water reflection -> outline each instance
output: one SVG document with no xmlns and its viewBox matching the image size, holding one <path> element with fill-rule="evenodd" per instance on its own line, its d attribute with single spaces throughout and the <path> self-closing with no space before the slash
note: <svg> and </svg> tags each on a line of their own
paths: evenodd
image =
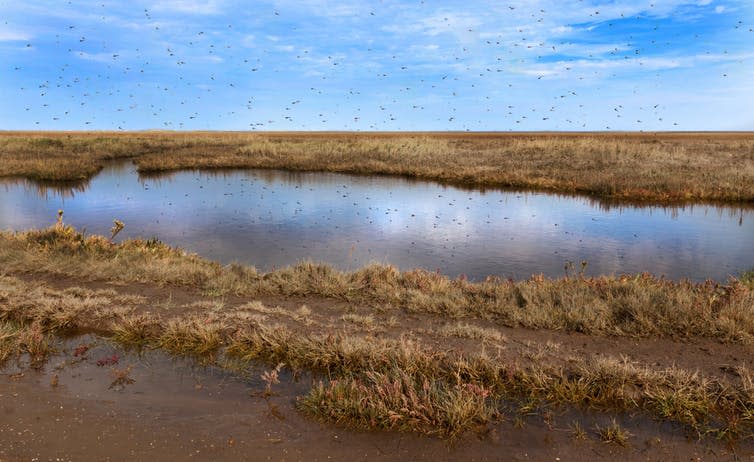
<svg viewBox="0 0 754 462">
<path fill-rule="evenodd" d="M 0 179 L 0 191 L 8 192 L 14 187 L 21 187 L 33 191 L 42 199 L 55 198 L 72 198 L 78 193 L 83 193 L 88 188 L 90 180 L 74 181 L 54 181 L 32 180 L 21 178 Z"/>
<path fill-rule="evenodd" d="M 22 229 L 50 225 L 58 208 L 64 209 L 67 222 L 94 233 L 107 234 L 114 217 L 127 223 L 121 237 L 155 237 L 223 262 L 242 261 L 267 270 L 307 259 L 329 262 L 348 270 L 375 261 L 394 264 L 402 268 L 421 267 L 480 280 L 489 275 L 520 278 L 539 272 L 551 276 L 563 276 L 565 261 L 588 261 L 587 274 L 633 273 L 646 270 L 672 278 L 722 279 L 754 265 L 754 212 L 750 208 L 709 205 L 690 205 L 638 207 L 582 197 L 494 190 L 471 190 L 400 178 L 263 170 L 195 172 L 185 171 L 156 176 L 138 176 L 130 163 L 106 168 L 86 186 L 66 193 L 51 189 L 40 195 L 41 188 L 28 182 L 11 181 L 0 184 L 0 228 Z"/>
</svg>

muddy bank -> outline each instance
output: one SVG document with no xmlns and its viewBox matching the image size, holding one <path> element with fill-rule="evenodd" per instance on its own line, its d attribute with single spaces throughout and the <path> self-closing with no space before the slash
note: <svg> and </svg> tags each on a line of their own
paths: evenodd
<svg viewBox="0 0 754 462">
<path fill-rule="evenodd" d="M 95 336 L 84 336 L 61 342 L 60 351 L 41 370 L 7 365 L 0 373 L 0 461 L 31 460 L 177 460 L 390 460 L 449 461 L 462 459 L 479 461 L 508 460 L 719 460 L 747 460 L 754 455 L 751 444 L 728 446 L 716 440 L 702 441 L 687 438 L 672 426 L 628 415 L 616 417 L 624 429 L 632 434 L 626 447 L 601 441 L 595 426 L 609 426 L 612 416 L 557 410 L 547 422 L 539 416 L 524 416 L 519 420 L 508 419 L 494 425 L 481 434 L 468 434 L 453 442 L 397 432 L 352 431 L 306 419 L 295 409 L 296 395 L 308 387 L 308 378 L 295 379 L 285 372 L 272 388 L 274 395 L 264 398 L 265 383 L 260 377 L 263 367 L 247 371 L 246 378 L 155 352 L 139 355 L 128 353 Z M 113 385 L 115 372 L 129 367 L 128 377 L 132 382 Z M 585 437 L 574 436 L 572 421 L 583 421 Z M 116 357 L 118 363 L 102 365 L 102 361 Z M 82 345 L 90 347 L 82 354 Z"/>
</svg>

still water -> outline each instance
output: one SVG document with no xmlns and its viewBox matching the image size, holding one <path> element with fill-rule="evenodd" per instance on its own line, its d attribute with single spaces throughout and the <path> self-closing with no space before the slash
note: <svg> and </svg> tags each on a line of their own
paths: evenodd
<svg viewBox="0 0 754 462">
<path fill-rule="evenodd" d="M 550 276 L 563 276 L 566 262 L 574 262 L 574 272 L 580 269 L 580 261 L 587 261 L 586 275 L 648 272 L 674 279 L 687 278 L 698 281 L 710 278 L 721 280 L 754 266 L 754 209 L 705 205 L 674 207 L 640 207 L 612 205 L 589 198 L 530 192 L 468 190 L 400 178 L 260 170 L 209 172 L 184 171 L 157 177 L 140 177 L 131 163 L 109 166 L 87 184 L 76 188 L 46 187 L 24 180 L 0 180 L 0 229 L 20 230 L 54 224 L 58 208 L 65 210 L 64 221 L 88 232 L 108 235 L 114 218 L 126 223 L 119 237 L 154 237 L 224 263 L 241 262 L 267 271 L 306 259 L 331 263 L 342 269 L 353 269 L 371 262 L 389 263 L 405 269 L 418 267 L 480 281 L 488 275 L 519 278 L 541 273 Z"/>
</svg>

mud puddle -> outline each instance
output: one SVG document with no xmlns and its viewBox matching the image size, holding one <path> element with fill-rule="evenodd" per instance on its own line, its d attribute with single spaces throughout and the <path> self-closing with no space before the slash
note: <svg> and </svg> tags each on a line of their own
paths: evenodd
<svg viewBox="0 0 754 462">
<path fill-rule="evenodd" d="M 479 433 L 468 434 L 453 442 L 438 438 L 391 432 L 353 431 L 307 419 L 296 411 L 296 397 L 306 393 L 313 379 L 304 376 L 294 377 L 284 368 L 269 389 L 261 374 L 271 369 L 260 366 L 233 373 L 214 367 L 204 367 L 187 358 L 174 358 L 157 351 L 136 354 L 124 351 L 101 338 L 85 336 L 66 340 L 58 345 L 58 353 L 39 369 L 32 368 L 22 362 L 6 364 L 0 371 L 0 460 L 288 460 L 292 461 L 347 460 L 614 460 L 748 460 L 754 457 L 753 447 L 745 441 L 732 448 L 720 442 L 686 438 L 677 426 L 649 421 L 639 416 L 616 416 L 554 409 L 530 415 L 508 415 L 500 422 Z M 600 440 L 596 427 L 606 428 L 614 419 L 631 434 L 627 447 Z M 575 431 L 577 421 L 584 434 Z"/>
</svg>

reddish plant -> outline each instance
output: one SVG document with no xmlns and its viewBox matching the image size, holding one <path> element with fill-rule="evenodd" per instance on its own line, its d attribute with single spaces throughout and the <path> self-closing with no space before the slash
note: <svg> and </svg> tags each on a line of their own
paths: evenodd
<svg viewBox="0 0 754 462">
<path fill-rule="evenodd" d="M 116 354 L 111 355 L 113 356 L 109 356 L 99 359 L 96 363 L 98 367 L 102 367 L 112 365 L 118 364 L 120 357 Z"/>
<path fill-rule="evenodd" d="M 72 356 L 77 357 L 85 355 L 88 351 L 88 350 L 92 348 L 93 344 L 80 344 L 74 351 Z"/>
</svg>

